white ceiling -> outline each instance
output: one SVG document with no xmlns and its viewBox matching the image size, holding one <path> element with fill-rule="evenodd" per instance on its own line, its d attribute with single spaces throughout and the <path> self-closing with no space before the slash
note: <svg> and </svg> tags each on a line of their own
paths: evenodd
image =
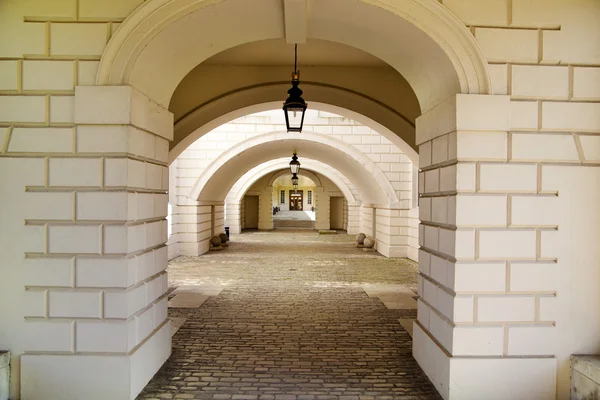
<svg viewBox="0 0 600 400">
<path fill-rule="evenodd" d="M 206 60 L 203 64 L 214 65 L 250 65 L 273 66 L 289 66 L 293 70 L 294 56 L 294 45 L 286 43 L 284 38 L 254 42 L 240 45 L 224 51 Z M 381 67 L 388 65 L 374 56 L 361 50 L 341 44 L 323 40 L 309 39 L 306 44 L 298 44 L 298 67 L 300 71 L 303 66 L 360 66 Z"/>
</svg>

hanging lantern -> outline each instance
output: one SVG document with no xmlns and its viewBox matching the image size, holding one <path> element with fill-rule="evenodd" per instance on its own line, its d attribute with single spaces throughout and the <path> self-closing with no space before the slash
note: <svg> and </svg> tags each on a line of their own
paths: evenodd
<svg viewBox="0 0 600 400">
<path fill-rule="evenodd" d="M 294 189 L 294 192 L 297 193 L 298 187 L 299 178 L 298 178 L 297 174 L 294 173 L 292 176 L 292 185 Z"/>
<path fill-rule="evenodd" d="M 297 43 L 295 46 L 295 56 L 294 71 L 292 74 L 292 82 L 291 80 L 292 87 L 288 91 L 288 97 L 283 106 L 287 129 L 288 132 L 302 132 L 302 130 L 305 112 L 307 108 L 307 104 L 302 97 L 303 91 L 298 86 L 300 82 L 299 79 L 300 74 L 297 70 Z"/>
<path fill-rule="evenodd" d="M 301 164 L 300 163 L 298 160 L 297 154 L 295 150 L 294 151 L 292 159 L 289 164 L 291 173 L 294 175 L 294 174 L 298 174 L 300 169 Z"/>
</svg>

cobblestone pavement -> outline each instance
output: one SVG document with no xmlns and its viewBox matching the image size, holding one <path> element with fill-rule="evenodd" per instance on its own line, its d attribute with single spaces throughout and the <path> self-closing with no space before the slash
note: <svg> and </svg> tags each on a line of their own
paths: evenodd
<svg viewBox="0 0 600 400">
<path fill-rule="evenodd" d="M 394 284 L 417 290 L 417 269 L 415 263 L 405 260 L 392 260 L 355 248 L 352 235 L 320 235 L 307 231 L 257 232 L 233 236 L 228 248 L 199 257 L 180 257 L 169 263 L 170 283 L 175 292 L 205 285 L 224 289 L 216 296 L 211 296 L 198 308 L 169 308 L 170 317 L 187 318 L 173 338 L 173 354 L 137 399 L 213 399 L 302 400 L 441 399 L 411 355 L 411 338 L 398 322 L 398 318 L 416 318 L 416 310 L 389 310 L 377 297 L 368 297 L 360 284 Z"/>
</svg>

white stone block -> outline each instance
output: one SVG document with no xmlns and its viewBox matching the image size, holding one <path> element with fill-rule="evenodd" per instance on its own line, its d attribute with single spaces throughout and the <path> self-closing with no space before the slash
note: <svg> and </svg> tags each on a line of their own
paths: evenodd
<svg viewBox="0 0 600 400">
<path fill-rule="evenodd" d="M 579 157 L 573 136 L 566 134 L 558 135 L 538 134 L 513 134 L 512 141 L 512 159 L 516 161 L 579 161 Z"/>
<path fill-rule="evenodd" d="M 583 152 L 583 154 L 585 161 L 594 162 L 600 162 L 600 136 L 579 135 L 579 139 Z"/>
<path fill-rule="evenodd" d="M 168 177 L 168 168 L 155 164 L 150 163 L 146 163 L 146 182 L 144 187 L 151 189 L 160 190 L 164 186 L 162 181 L 163 177 L 163 169 L 165 170 Z"/>
<path fill-rule="evenodd" d="M 432 163 L 432 141 L 428 141 L 423 143 L 419 146 L 419 166 L 420 168 L 424 168 L 430 166 Z"/>
<path fill-rule="evenodd" d="M 506 196 L 493 196 L 471 195 L 458 195 L 456 198 L 456 225 L 462 227 L 505 227 L 507 223 L 507 200 Z"/>
<path fill-rule="evenodd" d="M 7 122 L 34 123 L 46 122 L 46 96 L 0 96 L 0 121 Z"/>
<path fill-rule="evenodd" d="M 559 302 L 555 296 L 539 296 L 539 303 L 538 320 L 542 322 L 553 322 L 557 320 L 559 316 Z"/>
<path fill-rule="evenodd" d="M 61 23 L 52 25 L 50 36 L 50 50 L 52 55 L 102 55 L 107 42 L 107 28 L 105 24 L 97 23 Z"/>
<path fill-rule="evenodd" d="M 471 263 L 457 262 L 454 266 L 454 277 L 453 288 L 456 293 L 477 293 L 504 292 L 506 288 L 506 266 L 504 262 L 500 263 Z"/>
<path fill-rule="evenodd" d="M 419 209 L 419 217 L 421 221 L 430 221 L 432 220 L 431 215 L 431 204 L 432 198 L 428 198 L 424 197 L 420 198 Z"/>
<path fill-rule="evenodd" d="M 155 159 L 155 135 L 149 133 L 135 127 L 130 126 L 128 130 L 129 132 L 128 148 L 128 152 L 139 156 L 151 159 Z"/>
<path fill-rule="evenodd" d="M 141 224 L 128 227 L 127 232 L 127 253 L 130 253 L 145 249 L 147 241 L 146 240 L 146 228 L 145 224 Z"/>
<path fill-rule="evenodd" d="M 70 287 L 74 284 L 73 283 L 72 273 L 74 260 L 71 258 L 25 258 L 23 265 L 23 279 L 24 285 L 29 286 Z"/>
<path fill-rule="evenodd" d="M 127 220 L 127 192 L 77 192 L 77 220 L 111 220 L 115 221 Z"/>
<path fill-rule="evenodd" d="M 128 186 L 128 159 L 123 158 L 119 159 L 114 159 L 110 158 L 105 160 L 104 175 L 104 185 L 108 187 L 123 187 Z"/>
<path fill-rule="evenodd" d="M 23 294 L 22 303 L 23 317 L 38 317 L 42 318 L 46 317 L 47 305 L 46 299 L 47 291 L 45 290 L 26 290 Z"/>
<path fill-rule="evenodd" d="M 459 131 L 457 134 L 457 156 L 459 160 L 486 160 L 503 161 L 507 159 L 507 132 L 495 132 Z"/>
<path fill-rule="evenodd" d="M 73 61 L 61 61 L 55 60 L 49 61 L 25 60 L 23 63 L 23 90 L 35 90 L 39 91 L 50 90 L 74 90 L 74 82 L 75 74 Z"/>
<path fill-rule="evenodd" d="M 147 173 L 148 169 L 145 163 L 137 160 L 127 159 L 127 185 L 131 187 L 142 188 L 146 188 L 147 182 Z M 153 183 L 156 178 L 157 177 L 150 177 Z"/>
<path fill-rule="evenodd" d="M 50 123 L 74 123 L 74 96 L 50 96 Z"/>
<path fill-rule="evenodd" d="M 524 227 L 529 226 L 554 227 L 558 225 L 559 218 L 558 199 L 556 196 L 512 196 L 511 213 L 511 226 L 520 226 Z"/>
<path fill-rule="evenodd" d="M 433 169 L 435 170 L 430 170 L 425 172 L 425 193 L 434 193 L 439 191 L 439 169 Z"/>
<path fill-rule="evenodd" d="M 79 16 L 83 18 L 110 19 L 124 18 L 134 11 L 136 7 L 143 3 L 143 0 L 132 0 L 118 1 L 98 2 L 94 0 L 80 0 L 79 7 Z"/>
<path fill-rule="evenodd" d="M 56 352 L 73 352 L 73 339 L 72 335 L 74 322 L 70 321 L 26 321 L 23 334 L 23 347 L 25 351 L 33 352 L 37 351 Z"/>
<path fill-rule="evenodd" d="M 510 124 L 510 96 L 473 95 L 459 94 L 456 97 L 456 131 L 508 131 Z"/>
<path fill-rule="evenodd" d="M 8 91 L 17 90 L 17 71 L 18 65 L 16 60 L 4 60 L 0 62 L 0 90 L 6 90 Z"/>
<path fill-rule="evenodd" d="M 449 192 L 457 190 L 456 184 L 457 174 L 457 166 L 455 165 L 446 167 L 440 168 L 440 186 L 439 190 L 442 192 Z"/>
<path fill-rule="evenodd" d="M 423 245 L 428 248 L 433 250 L 437 250 L 438 248 L 438 228 L 431 226 L 426 226 L 428 225 L 424 226 L 424 233 L 423 237 L 424 239 L 424 243 Z"/>
<path fill-rule="evenodd" d="M 130 260 L 123 258 L 88 258 L 78 257 L 76 263 L 77 287 L 127 287 L 129 283 L 129 273 L 133 266 Z"/>
<path fill-rule="evenodd" d="M 96 77 L 100 62 L 98 61 L 86 61 L 80 60 L 78 63 L 78 86 L 91 86 L 95 85 L 96 81 Z"/>
<path fill-rule="evenodd" d="M 74 136 L 72 128 L 14 128 L 8 148 L 8 153 L 73 153 L 74 147 Z"/>
<path fill-rule="evenodd" d="M 489 64 L 488 66 L 492 83 L 492 93 L 496 95 L 508 95 L 508 64 Z M 506 0 L 502 0 L 503 2 Z"/>
<path fill-rule="evenodd" d="M 476 188 L 476 163 L 467 163 L 461 162 L 456 165 L 456 190 L 460 192 L 474 192 Z"/>
<path fill-rule="evenodd" d="M 551 292 L 556 291 L 559 282 L 558 267 L 558 263 L 511 263 L 510 272 L 510 290 L 513 292 Z"/>
<path fill-rule="evenodd" d="M 533 296 L 480 296 L 477 303 L 478 317 L 478 322 L 533 322 L 534 316 L 535 300 Z"/>
<path fill-rule="evenodd" d="M 453 331 L 453 335 L 452 356 L 502 356 L 504 344 L 504 327 L 455 327 Z"/>
<path fill-rule="evenodd" d="M 23 250 L 27 253 L 42 253 L 46 252 L 46 228 L 42 225 L 25 225 L 24 229 L 23 238 Z"/>
<path fill-rule="evenodd" d="M 104 228 L 103 252 L 106 254 L 124 254 L 128 252 L 128 234 L 128 230 L 127 226 L 123 225 L 105 225 Z"/>
<path fill-rule="evenodd" d="M 512 68 L 512 95 L 531 98 L 540 98 L 565 99 L 569 97 L 569 68 L 565 66 L 538 66 L 514 65 Z"/>
<path fill-rule="evenodd" d="M 558 230 L 542 230 L 540 233 L 541 238 L 540 249 L 540 258 L 547 260 L 553 260 L 557 258 L 564 248 L 563 242 L 561 242 L 561 238 Z"/>
<path fill-rule="evenodd" d="M 527 130 L 536 130 L 538 127 L 539 112 L 538 111 L 538 101 L 510 101 L 511 118 L 510 125 L 511 130 L 516 130 L 520 129 Z"/>
<path fill-rule="evenodd" d="M 553 326 L 513 326 L 508 328 L 508 356 L 555 356 L 557 349 L 557 328 Z"/>
<path fill-rule="evenodd" d="M 475 36 L 485 55 L 489 61 L 520 61 L 537 62 L 538 58 L 538 32 L 534 30 L 500 29 L 486 28 L 476 28 L 475 32 Z"/>
<path fill-rule="evenodd" d="M 83 153 L 126 153 L 128 150 L 128 127 L 124 125 L 102 126 L 81 125 L 77 127 L 77 142 L 78 152 Z"/>
<path fill-rule="evenodd" d="M 51 253 L 62 253 L 85 254 L 99 253 L 100 241 L 101 234 L 99 225 L 52 225 L 48 227 L 48 251 Z"/>
<path fill-rule="evenodd" d="M 510 231 L 481 231 L 479 234 L 479 258 L 493 260 L 511 259 L 532 260 L 536 258 L 536 232 L 532 230 L 514 230 Z"/>
<path fill-rule="evenodd" d="M 483 358 L 455 357 L 450 359 L 449 394 L 449 399 L 471 400 L 544 399 L 556 399 L 556 382 L 557 360 L 553 358 Z"/>
<path fill-rule="evenodd" d="M 580 100 L 589 100 L 593 99 L 595 100 L 600 99 L 600 68 L 596 67 L 573 67 L 573 99 Z"/>
<path fill-rule="evenodd" d="M 488 0 L 484 3 L 478 0 L 445 0 L 443 4 L 463 22 L 467 25 L 507 25 L 506 0 Z"/>
<path fill-rule="evenodd" d="M 537 166 L 534 164 L 480 164 L 479 186 L 481 191 L 490 192 L 532 193 L 537 192 Z"/>
<path fill-rule="evenodd" d="M 448 135 L 444 135 L 434 139 L 432 142 L 432 164 L 436 164 L 444 162 L 448 160 Z"/>
<path fill-rule="evenodd" d="M 101 317 L 100 313 L 101 305 L 101 292 L 95 291 L 61 291 L 51 290 L 49 293 L 49 317 L 54 318 L 60 317 L 69 318 L 97 318 Z"/>
<path fill-rule="evenodd" d="M 128 345 L 127 324 L 121 321 L 78 321 L 76 328 L 76 349 L 80 352 L 101 352 L 126 353 L 128 350 Z"/>
<path fill-rule="evenodd" d="M 434 312 L 429 312 L 429 331 L 433 336 L 448 352 L 452 352 L 452 334 L 453 329 L 450 324 L 439 316 Z"/>
<path fill-rule="evenodd" d="M 567 132 L 576 131 L 581 131 L 600 132 L 600 103 L 582 102 L 544 102 L 542 105 L 542 128 L 545 129 Z"/>
<path fill-rule="evenodd" d="M 472 323 L 474 315 L 474 300 L 473 296 L 456 296 L 454 299 L 453 322 L 458 323 Z"/>
<path fill-rule="evenodd" d="M 24 196 L 24 201 L 22 205 L 25 211 L 24 214 L 26 219 L 31 220 L 72 220 L 74 213 L 74 196 L 72 192 L 26 192 Z"/>
<path fill-rule="evenodd" d="M 448 197 L 432 197 L 431 212 L 431 221 L 442 224 L 448 224 Z"/>
<path fill-rule="evenodd" d="M 51 158 L 49 162 L 49 182 L 50 186 L 74 187 L 81 186 L 101 186 L 101 176 L 102 160 L 98 158 Z"/>
</svg>

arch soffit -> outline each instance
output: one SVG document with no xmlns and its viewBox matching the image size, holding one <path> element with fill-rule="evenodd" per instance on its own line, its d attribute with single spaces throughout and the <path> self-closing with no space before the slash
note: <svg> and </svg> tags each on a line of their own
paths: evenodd
<svg viewBox="0 0 600 400">
<path fill-rule="evenodd" d="M 358 191 L 349 180 L 350 186 L 339 177 L 343 175 L 332 167 L 317 161 L 303 158 L 302 163 L 302 171 L 308 170 L 315 174 L 319 174 L 327 178 L 340 189 L 350 204 L 361 204 L 352 191 L 352 189 Z M 231 196 L 228 194 L 227 198 L 232 198 L 234 202 L 239 202 L 241 199 L 253 185 L 265 176 L 271 173 L 282 170 L 283 175 L 281 163 L 271 164 L 267 162 L 251 170 L 251 174 L 245 175 L 240 178 L 232 188 L 238 188 Z"/>
<path fill-rule="evenodd" d="M 315 4 L 320 8 L 313 13 L 318 17 L 309 21 L 311 37 L 345 44 L 370 53 L 388 63 L 407 79 L 415 91 L 422 107 L 422 111 L 426 111 L 457 92 L 467 93 L 490 94 L 491 86 L 486 60 L 475 39 L 460 20 L 436 0 L 410 0 L 398 2 L 383 0 L 358 0 L 349 7 L 347 2 L 339 4 L 342 0 L 331 0 Z M 115 85 L 130 84 L 165 107 L 177 85 L 190 70 L 211 56 L 232 47 L 249 42 L 283 37 L 283 10 L 280 2 L 273 0 L 255 0 L 264 3 L 249 7 L 239 0 L 151 0 L 146 2 L 127 18 L 111 39 L 103 54 L 96 81 L 98 85 Z M 380 21 L 386 21 L 386 26 L 380 25 L 378 30 L 373 30 L 368 18 L 359 18 L 365 12 L 375 13 L 377 9 L 384 12 L 376 14 Z M 408 37 L 421 37 L 428 46 L 416 46 L 390 39 Z M 176 29 L 177 24 L 189 24 L 198 32 L 186 35 Z M 247 16 L 247 12 L 261 13 L 256 18 L 270 20 L 271 24 L 262 24 Z M 200 24 L 193 20 L 194 15 L 207 19 L 210 24 Z M 178 34 L 177 41 L 168 39 L 167 33 Z M 159 60 L 153 54 L 165 53 L 170 55 Z M 210 44 L 197 39 L 211 36 Z M 168 81 L 166 71 L 175 74 Z M 221 30 L 227 30 L 228 35 L 219 35 Z M 189 52 L 190 47 L 197 48 L 197 52 Z M 426 55 L 425 47 L 432 53 Z M 451 71 L 443 68 L 450 66 Z"/>
<path fill-rule="evenodd" d="M 203 121 L 203 117 L 200 110 L 190 114 L 179 121 L 175 126 L 175 135 L 180 130 L 191 133 L 187 134 L 169 153 L 169 163 L 171 163 L 187 148 L 193 143 L 207 133 L 226 123 L 250 114 L 277 109 L 281 108 L 281 102 L 268 102 L 253 105 L 237 109 L 221 115 L 207 123 L 198 122 L 198 118 Z M 385 126 L 363 114 L 334 105 L 317 102 L 311 102 L 308 106 L 312 109 L 334 113 L 356 121 L 363 125 L 372 129 L 387 139 L 404 153 L 414 164 L 418 165 L 418 153 L 405 141 L 391 130 Z M 414 127 L 410 126 L 413 136 L 414 138 Z"/>
<path fill-rule="evenodd" d="M 374 130 L 389 140 L 414 162 L 419 161 L 415 143 L 415 126 L 394 110 L 375 100 L 340 88 L 317 86 L 307 89 L 311 85 L 303 83 L 303 89 L 311 91 L 311 97 L 315 100 L 309 102 L 309 108 L 318 110 L 332 112 L 354 120 Z M 201 106 L 189 113 L 175 124 L 174 140 L 170 154 L 170 161 L 174 160 L 181 152 L 204 134 L 229 121 L 252 113 L 281 108 L 281 101 L 276 101 L 287 89 L 289 85 L 275 84 L 270 86 L 250 87 L 240 91 L 233 92 Z"/>
<path fill-rule="evenodd" d="M 288 148 L 299 148 L 301 153 L 307 157 L 323 162 L 320 158 L 327 159 L 326 163 L 348 178 L 357 188 L 363 200 L 370 203 L 395 205 L 399 201 L 395 190 L 381 169 L 370 158 L 353 147 L 339 140 L 326 135 L 313 132 L 304 132 L 299 135 L 291 135 L 286 132 L 274 132 L 255 136 L 240 143 L 224 152 L 206 168 L 198 178 L 189 195 L 191 199 L 203 201 L 219 201 L 224 200 L 228 192 L 246 171 L 271 159 L 287 156 Z M 225 179 L 231 180 L 224 184 Z M 223 187 L 227 188 L 223 194 Z"/>
</svg>

